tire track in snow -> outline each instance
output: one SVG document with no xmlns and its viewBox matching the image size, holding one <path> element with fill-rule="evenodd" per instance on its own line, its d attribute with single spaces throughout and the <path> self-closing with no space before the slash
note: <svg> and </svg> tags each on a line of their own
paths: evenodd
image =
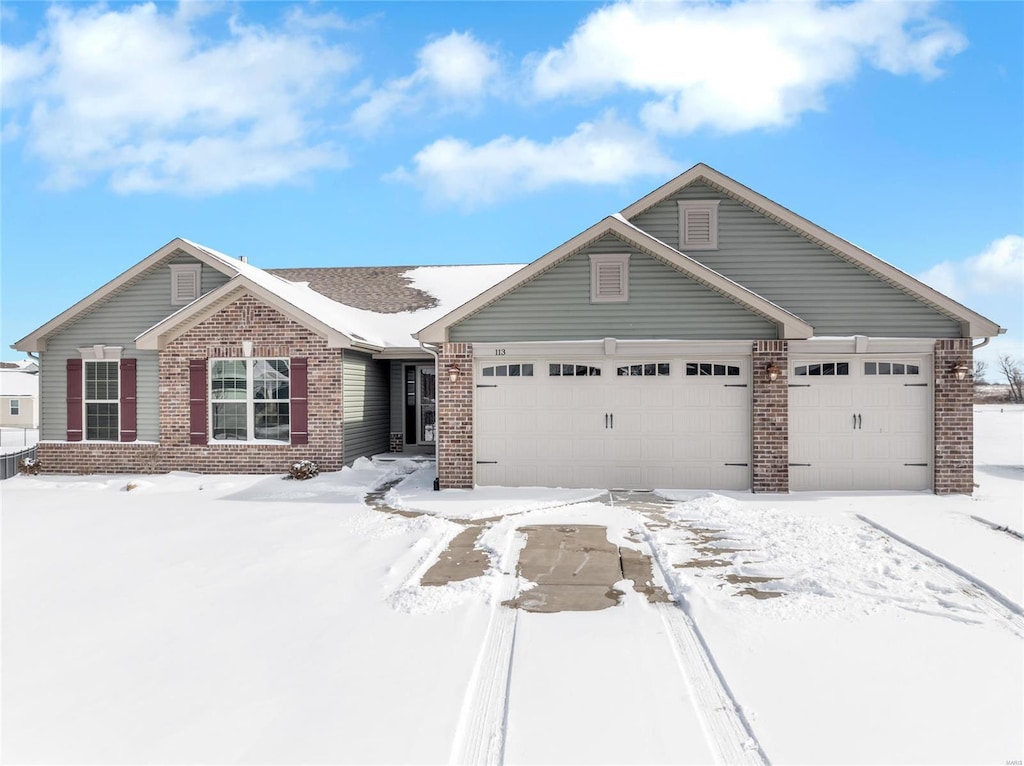
<svg viewBox="0 0 1024 766">
<path fill-rule="evenodd" d="M 659 603 L 651 605 L 660 613 L 683 679 L 690 692 L 707 741 L 719 764 L 750 764 L 754 766 L 766 766 L 769 762 L 747 721 L 740 710 L 699 629 L 687 610 L 685 598 L 678 594 L 672 594 L 678 603 Z M 641 529 L 653 560 L 659 569 L 666 586 L 671 587 L 670 569 L 646 525 L 640 524 Z"/>
<path fill-rule="evenodd" d="M 503 763 L 508 712 L 508 699 L 519 610 L 503 606 L 502 602 L 514 599 L 518 594 L 519 587 L 518 578 L 514 572 L 504 572 L 503 580 L 497 590 L 486 632 L 464 699 L 454 739 L 449 763 L 453 765 L 498 766 Z M 513 560 L 518 536 L 512 531 L 500 563 L 504 570 Z"/>
<path fill-rule="evenodd" d="M 951 562 L 922 547 L 864 515 L 857 514 L 858 519 L 875 530 L 930 561 L 935 568 L 937 575 L 952 587 L 975 597 L 980 610 L 996 622 L 1005 626 L 1017 636 L 1024 637 L 1024 608 L 1004 595 L 999 591 Z"/>
</svg>

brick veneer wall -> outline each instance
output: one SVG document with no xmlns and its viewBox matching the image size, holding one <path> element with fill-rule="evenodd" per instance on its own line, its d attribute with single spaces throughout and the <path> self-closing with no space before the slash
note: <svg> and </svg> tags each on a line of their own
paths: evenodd
<svg viewBox="0 0 1024 766">
<path fill-rule="evenodd" d="M 446 343 L 441 347 L 437 382 L 438 410 L 438 424 L 437 469 L 440 488 L 473 488 L 473 397 L 474 385 L 472 343 Z M 447 370 L 451 364 L 459 365 L 460 374 L 456 382 L 452 383 Z"/>
<path fill-rule="evenodd" d="M 41 443 L 38 454 L 44 472 L 53 473 L 147 473 L 183 470 L 201 473 L 284 473 L 292 462 L 303 459 L 314 459 L 323 471 L 339 470 L 343 464 L 342 349 L 328 348 L 325 340 L 250 295 L 243 296 L 167 344 L 159 354 L 159 443 Z M 189 435 L 189 359 L 240 358 L 244 356 L 242 341 L 252 341 L 254 357 L 300 357 L 308 359 L 308 445 L 235 443 L 191 445 Z"/>
<path fill-rule="evenodd" d="M 67 442 L 40 442 L 36 450 L 42 472 L 60 474 L 101 474 L 134 473 L 146 474 L 164 472 L 170 469 L 162 465 L 160 458 L 160 445 L 151 442 L 113 443 Z"/>
<path fill-rule="evenodd" d="M 752 464 L 753 470 L 752 487 L 754 492 L 780 493 L 789 491 L 788 451 L 788 342 L 784 340 L 761 340 L 754 343 L 752 354 Z M 769 381 L 766 370 L 773 361 L 781 372 L 775 382 Z"/>
<path fill-rule="evenodd" d="M 934 396 L 934 490 L 936 494 L 972 494 L 974 486 L 973 455 L 973 362 L 972 339 L 939 339 L 935 345 L 934 368 L 935 391 Z M 952 371 L 958 360 L 968 367 L 969 372 L 963 381 L 957 381 Z"/>
<path fill-rule="evenodd" d="M 400 432 L 389 432 L 389 452 L 394 453 L 399 453 L 404 451 L 404 433 L 399 431 Z"/>
</svg>

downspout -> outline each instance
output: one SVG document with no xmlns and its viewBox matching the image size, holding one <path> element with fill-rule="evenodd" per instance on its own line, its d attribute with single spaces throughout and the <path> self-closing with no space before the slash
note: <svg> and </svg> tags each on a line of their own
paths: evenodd
<svg viewBox="0 0 1024 766">
<path fill-rule="evenodd" d="M 991 338 L 984 338 L 980 343 L 971 347 L 973 351 L 981 348 L 989 344 Z"/>
<path fill-rule="evenodd" d="M 440 445 L 440 409 L 438 406 L 435 418 L 436 427 L 435 432 L 435 478 L 433 484 L 433 491 L 439 491 L 439 477 L 440 455 L 441 450 Z M 436 394 L 440 389 L 440 368 L 438 347 L 427 344 L 417 339 L 419 346 L 425 351 L 433 356 L 435 363 L 435 378 Z"/>
</svg>

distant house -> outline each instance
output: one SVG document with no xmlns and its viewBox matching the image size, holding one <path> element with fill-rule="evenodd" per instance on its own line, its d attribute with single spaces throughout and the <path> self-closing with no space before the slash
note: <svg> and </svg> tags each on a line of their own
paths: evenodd
<svg viewBox="0 0 1024 766">
<path fill-rule="evenodd" d="M 971 493 L 973 485 L 971 379 L 973 341 L 1003 332 L 996 324 L 875 257 L 705 165 L 698 165 L 615 215 L 609 216 L 526 266 L 379 267 L 266 270 L 177 238 L 13 346 L 42 358 L 42 460 L 45 470 L 64 472 L 158 471 L 281 472 L 292 459 L 313 458 L 327 471 L 374 453 L 436 449 L 440 487 L 507 485 L 789 490 L 908 489 Z"/>
<path fill-rule="evenodd" d="M 39 390 L 38 367 L 35 362 L 0 362 L 0 427 L 33 429 L 39 427 L 39 417 L 38 394 Z"/>
</svg>

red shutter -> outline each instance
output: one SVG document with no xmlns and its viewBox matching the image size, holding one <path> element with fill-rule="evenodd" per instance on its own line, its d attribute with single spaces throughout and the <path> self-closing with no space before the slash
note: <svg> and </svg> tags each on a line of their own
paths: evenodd
<svg viewBox="0 0 1024 766">
<path fill-rule="evenodd" d="M 130 358 L 120 359 L 120 430 L 119 441 L 124 442 L 133 442 L 137 440 L 137 360 Z"/>
<path fill-rule="evenodd" d="M 291 409 L 290 413 L 291 441 L 292 445 L 303 445 L 308 444 L 308 360 L 304 358 L 291 358 L 290 363 L 290 387 Z"/>
<path fill-rule="evenodd" d="M 67 441 L 83 441 L 83 361 L 78 357 L 77 359 L 68 359 L 66 365 L 67 387 L 66 400 L 67 422 Z"/>
<path fill-rule="evenodd" d="M 207 419 L 207 359 L 194 359 L 189 361 L 189 402 L 190 424 L 190 444 L 197 445 L 203 445 L 208 443 Z"/>
</svg>

